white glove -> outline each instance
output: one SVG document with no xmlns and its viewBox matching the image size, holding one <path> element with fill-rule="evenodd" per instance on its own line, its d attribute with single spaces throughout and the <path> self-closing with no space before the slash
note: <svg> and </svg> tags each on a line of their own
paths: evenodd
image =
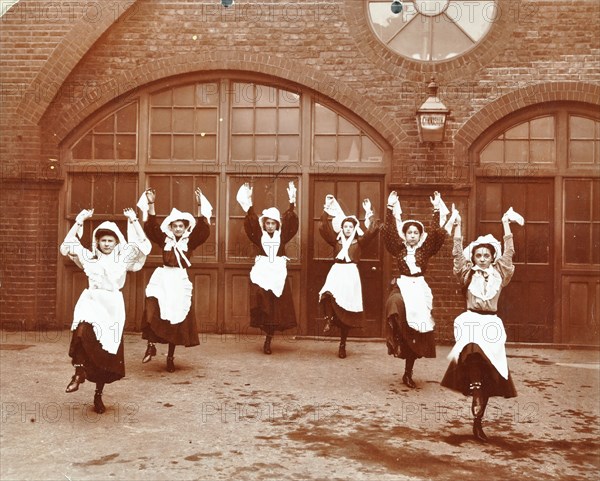
<svg viewBox="0 0 600 481">
<path fill-rule="evenodd" d="M 130 208 L 127 208 L 123 210 L 123 214 L 127 217 L 129 221 L 133 222 L 137 220 L 137 216 L 134 210 Z"/>
<path fill-rule="evenodd" d="M 253 205 L 252 202 L 252 188 L 249 183 L 244 183 L 239 189 L 237 194 L 236 199 L 244 211 L 247 212 L 249 208 Z"/>
<path fill-rule="evenodd" d="M 367 199 L 364 199 L 362 204 L 363 208 L 365 211 L 365 217 L 369 217 L 373 215 L 372 206 L 370 199 L 366 198 Z"/>
<path fill-rule="evenodd" d="M 289 198 L 289 203 L 295 205 L 296 203 L 297 190 L 295 186 L 293 181 L 290 181 L 287 190 Z"/>
</svg>

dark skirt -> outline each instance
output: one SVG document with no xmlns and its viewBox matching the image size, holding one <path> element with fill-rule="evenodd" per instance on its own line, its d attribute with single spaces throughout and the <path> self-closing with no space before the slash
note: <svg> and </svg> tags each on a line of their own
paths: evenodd
<svg viewBox="0 0 600 481">
<path fill-rule="evenodd" d="M 337 304 L 332 294 L 328 290 L 322 294 L 320 302 L 324 309 L 326 316 L 328 309 L 327 304 L 328 302 L 334 314 L 332 324 L 339 328 L 344 327 L 358 329 L 362 329 L 364 325 L 364 312 L 351 312 L 344 309 Z"/>
<path fill-rule="evenodd" d="M 267 291 L 250 281 L 250 326 L 254 328 L 259 328 L 266 332 L 282 331 L 293 328 L 297 326 L 296 316 L 292 294 L 288 279 L 286 279 L 282 293 L 280 297 L 275 296 L 272 291 Z"/>
<path fill-rule="evenodd" d="M 470 395 L 468 369 L 465 361 L 468 355 L 473 354 L 479 354 L 484 361 L 482 370 L 483 374 L 482 384 L 482 388 L 486 397 L 499 397 L 510 398 L 518 396 L 509 371 L 508 379 L 504 379 L 498 372 L 485 355 L 483 351 L 477 344 L 471 343 L 466 345 L 459 356 L 458 362 L 454 361 L 451 362 L 441 382 L 442 386 L 461 393 L 465 395 Z"/>
<path fill-rule="evenodd" d="M 112 354 L 103 349 L 94 332 L 92 325 L 86 322 L 81 322 L 72 334 L 69 350 L 69 355 L 72 359 L 72 364 L 83 364 L 85 371 L 87 380 L 96 383 L 103 383 L 107 384 L 119 380 L 125 376 L 124 354 L 124 348 L 122 340 L 116 354 Z"/>
<path fill-rule="evenodd" d="M 193 300 L 189 311 L 183 322 L 176 324 L 172 324 L 166 320 L 161 319 L 160 314 L 160 309 L 158 301 L 155 297 L 145 297 L 145 308 L 143 314 L 141 327 L 142 333 L 142 338 L 149 342 L 166 344 L 166 343 L 188 347 L 196 346 L 200 344 L 196 323 Z"/>
<path fill-rule="evenodd" d="M 400 291 L 398 287 L 394 286 L 391 291 L 386 303 L 386 343 L 389 355 L 403 359 L 412 358 L 422 358 L 420 357 L 432 358 L 436 358 L 435 339 L 434 331 L 422 333 L 410 327 L 407 322 L 404 302 Z"/>
</svg>

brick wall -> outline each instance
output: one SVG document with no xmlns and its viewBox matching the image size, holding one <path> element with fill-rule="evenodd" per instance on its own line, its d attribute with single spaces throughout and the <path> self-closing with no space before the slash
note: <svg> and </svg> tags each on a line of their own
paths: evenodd
<svg viewBox="0 0 600 481">
<path fill-rule="evenodd" d="M 0 156 L 2 172 L 0 246 L 4 252 L 12 249 L 15 231 L 21 234 L 28 252 L 57 242 L 58 197 L 62 177 L 49 169 L 49 158 L 58 158 L 60 141 L 89 115 L 126 92 L 173 75 L 210 70 L 257 72 L 313 89 L 356 113 L 380 133 L 393 149 L 391 183 L 464 185 L 470 182 L 466 172 L 468 146 L 487 127 L 519 107 L 552 100 L 576 100 L 598 104 L 600 76 L 600 3 L 595 0 L 563 2 L 535 0 L 500 1 L 501 13 L 496 25 L 480 46 L 459 59 L 433 66 L 410 61 L 392 54 L 373 37 L 365 21 L 364 1 L 358 0 L 332 0 L 306 3 L 277 0 L 256 4 L 241 2 L 226 11 L 216 1 L 56 2 L 22 0 L 0 18 L 0 92 L 3 106 L 0 112 Z M 3 255 L 0 301 L 3 321 L 23 320 L 28 326 L 51 315 L 55 306 L 56 257 L 43 255 L 37 263 L 18 255 Z M 446 141 L 432 149 L 419 143 L 413 114 L 426 97 L 426 84 L 434 71 L 440 87 L 439 95 L 451 110 Z M 460 307 L 454 280 L 448 274 L 449 246 L 429 268 L 439 314 L 449 319 Z"/>
</svg>

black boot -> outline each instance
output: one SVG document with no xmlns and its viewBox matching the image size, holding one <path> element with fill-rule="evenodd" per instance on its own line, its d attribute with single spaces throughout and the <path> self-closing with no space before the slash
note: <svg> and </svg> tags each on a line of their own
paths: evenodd
<svg viewBox="0 0 600 481">
<path fill-rule="evenodd" d="M 273 336 L 267 335 L 264 342 L 263 349 L 263 353 L 267 355 L 269 355 L 272 353 L 271 348 L 271 343 L 272 337 Z"/>
<path fill-rule="evenodd" d="M 474 437 L 481 442 L 487 442 L 488 438 L 484 432 L 482 426 L 482 420 L 487 404 L 488 400 L 482 388 L 482 382 L 474 382 L 469 385 L 473 396 L 473 398 L 471 410 L 474 417 L 473 430 Z"/>
<path fill-rule="evenodd" d="M 167 356 L 166 365 L 166 370 L 171 373 L 175 371 L 174 358 L 173 356 Z"/>
<path fill-rule="evenodd" d="M 102 395 L 102 391 L 97 389 L 95 390 L 94 399 L 94 411 L 99 414 L 105 413 L 106 409 L 104 403 L 103 405 Z"/>
<path fill-rule="evenodd" d="M 403 383 L 408 387 L 412 389 L 416 388 L 416 384 L 414 382 L 412 378 L 412 371 L 405 371 L 403 376 L 402 379 Z"/>
<path fill-rule="evenodd" d="M 153 357 L 157 355 L 157 351 L 155 345 L 152 343 L 148 342 L 146 350 L 143 358 L 142 363 L 148 363 L 152 358 Z"/>
<path fill-rule="evenodd" d="M 338 356 L 339 358 L 343 359 L 347 357 L 346 350 L 346 344 L 345 340 L 341 340 L 339 345 Z"/>
<path fill-rule="evenodd" d="M 484 443 L 488 441 L 488 438 L 484 432 L 482 428 L 482 418 L 480 417 L 478 418 L 474 418 L 473 429 L 473 433 L 475 438 L 479 441 Z"/>
<path fill-rule="evenodd" d="M 84 364 L 74 364 L 75 369 L 75 373 L 72 377 L 70 382 L 67 387 L 65 392 L 69 393 L 77 391 L 79 387 L 79 384 L 84 383 L 86 378 L 85 373 Z"/>
</svg>

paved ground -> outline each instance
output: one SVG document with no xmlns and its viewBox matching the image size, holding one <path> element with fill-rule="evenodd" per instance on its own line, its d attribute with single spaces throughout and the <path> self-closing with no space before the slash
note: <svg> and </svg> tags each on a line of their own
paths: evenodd
<svg viewBox="0 0 600 481">
<path fill-rule="evenodd" d="M 361 480 L 446 480 L 469 479 L 538 481 L 598 479 L 600 469 L 599 351 L 509 348 L 509 363 L 519 395 L 518 399 L 492 399 L 484 427 L 492 442 L 482 446 L 472 439 L 468 399 L 438 386 L 446 367 L 447 346 L 438 347 L 438 359 L 417 361 L 415 377 L 419 389 L 409 390 L 402 385 L 403 362 L 386 355 L 385 344 L 378 342 L 350 342 L 348 359 L 336 358 L 337 345 L 327 340 L 276 339 L 272 357 L 261 353 L 262 338 L 207 335 L 199 347 L 176 351 L 177 372 L 170 374 L 165 371 L 165 348 L 160 345 L 158 357 L 144 366 L 140 361 L 145 347 L 138 335 L 125 335 L 126 378 L 105 388 L 106 414 L 98 415 L 92 411 L 93 384 L 87 382 L 74 394 L 63 393 L 72 373 L 67 354 L 69 331 L 42 333 L 1 333 L 0 376 L 0 476 L 2 480 Z"/>
</svg>

